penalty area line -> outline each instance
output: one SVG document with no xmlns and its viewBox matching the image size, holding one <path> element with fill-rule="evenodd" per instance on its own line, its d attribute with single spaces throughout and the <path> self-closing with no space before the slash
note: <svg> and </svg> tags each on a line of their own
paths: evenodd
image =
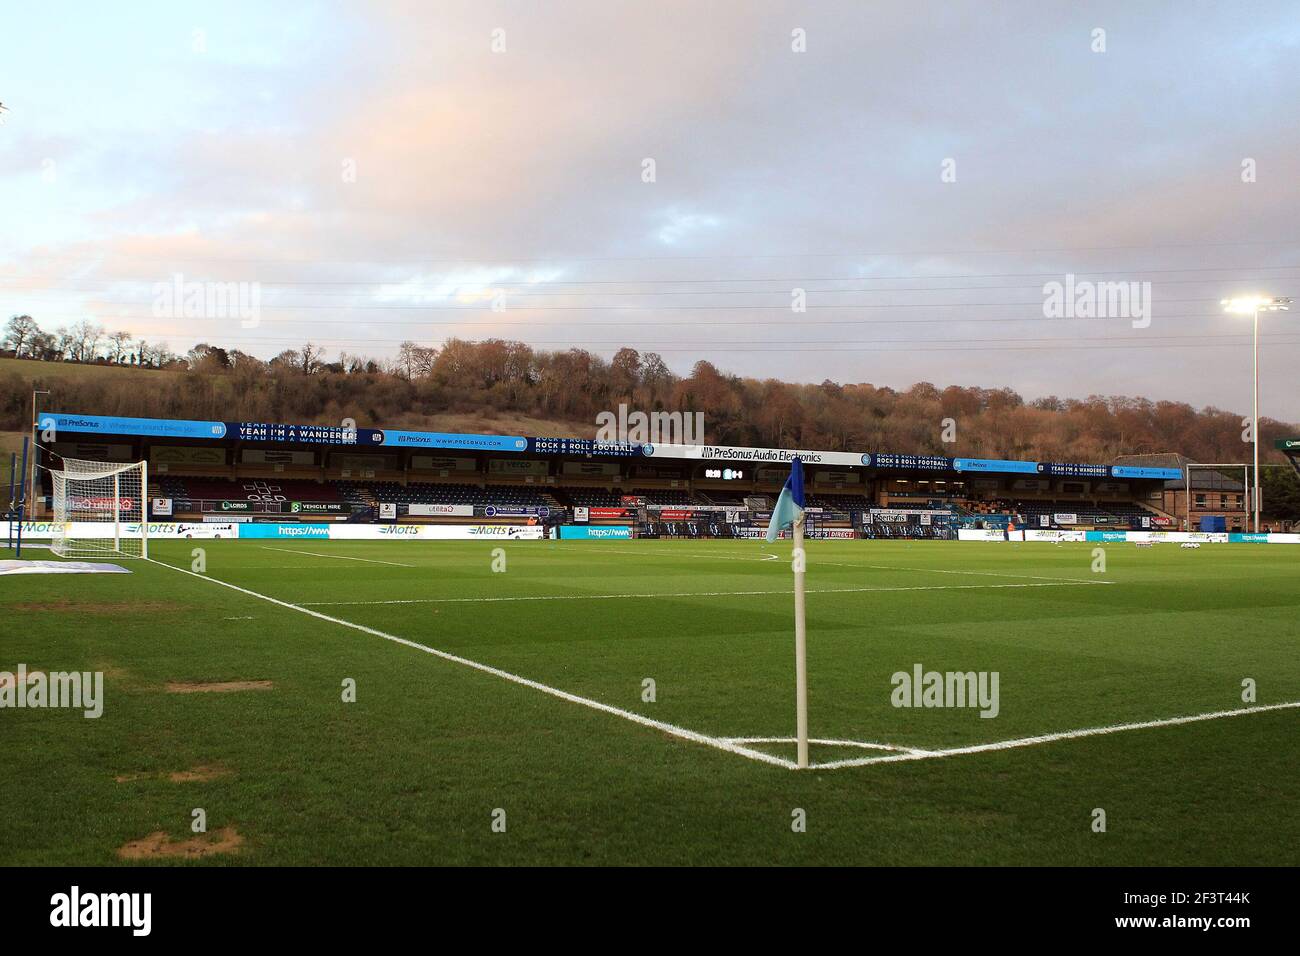
<svg viewBox="0 0 1300 956">
<path fill-rule="evenodd" d="M 319 612 L 206 575 L 148 558 L 149 562 L 321 620 L 348 628 L 423 652 L 446 661 L 464 666 L 565 701 L 593 709 L 672 736 L 785 769 L 795 769 L 795 762 L 759 751 L 749 747 L 637 714 L 593 699 L 580 696 L 513 673 L 369 627 Z"/>
</svg>

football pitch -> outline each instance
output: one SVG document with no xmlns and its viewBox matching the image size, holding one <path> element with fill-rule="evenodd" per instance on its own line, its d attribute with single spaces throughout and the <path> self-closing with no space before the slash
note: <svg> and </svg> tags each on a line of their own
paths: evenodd
<svg viewBox="0 0 1300 956">
<path fill-rule="evenodd" d="M 90 720 L 76 709 L 0 709 L 4 783 L 0 790 L 0 864 L 119 864 L 128 845 L 185 846 L 200 808 L 212 847 L 135 855 L 147 861 L 201 865 L 588 864 L 1293 865 L 1300 861 L 1300 547 L 1239 545 L 1200 547 L 1066 544 L 810 541 L 807 609 L 812 769 L 794 770 L 794 671 L 790 545 L 735 541 L 463 542 L 151 541 L 151 561 L 123 562 L 132 575 L 29 575 L 0 577 L 0 670 L 103 672 L 103 716 Z"/>
</svg>

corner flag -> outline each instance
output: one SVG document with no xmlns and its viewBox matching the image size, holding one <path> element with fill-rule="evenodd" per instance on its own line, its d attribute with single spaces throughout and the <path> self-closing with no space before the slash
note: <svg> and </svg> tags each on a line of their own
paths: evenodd
<svg viewBox="0 0 1300 956">
<path fill-rule="evenodd" d="M 770 519 L 765 541 L 772 543 L 776 541 L 780 531 L 789 528 L 803 517 L 804 507 L 804 495 L 802 461 L 796 456 L 792 461 L 791 473 L 781 492 Z"/>
<path fill-rule="evenodd" d="M 766 536 L 767 543 L 775 542 L 780 532 L 786 528 L 793 528 L 792 568 L 794 580 L 795 614 L 796 699 L 796 767 L 802 769 L 809 766 L 808 739 L 805 590 L 804 517 L 804 494 L 802 460 L 796 456 L 791 463 L 791 473 L 781 492 L 770 519 Z"/>
</svg>

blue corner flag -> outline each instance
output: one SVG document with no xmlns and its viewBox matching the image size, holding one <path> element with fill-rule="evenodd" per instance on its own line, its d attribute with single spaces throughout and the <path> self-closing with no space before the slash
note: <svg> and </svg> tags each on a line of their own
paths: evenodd
<svg viewBox="0 0 1300 956">
<path fill-rule="evenodd" d="M 766 535 L 766 541 L 770 543 L 775 542 L 780 532 L 788 528 L 804 514 L 804 494 L 802 460 L 796 456 L 792 461 L 791 473 L 781 492 L 771 517 Z"/>
</svg>

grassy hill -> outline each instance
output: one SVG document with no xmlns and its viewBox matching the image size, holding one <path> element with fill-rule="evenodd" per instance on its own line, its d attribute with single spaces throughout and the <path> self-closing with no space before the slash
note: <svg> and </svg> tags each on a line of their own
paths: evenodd
<svg viewBox="0 0 1300 956">
<path fill-rule="evenodd" d="M 175 381 L 187 373 L 179 371 L 152 369 L 127 366 L 84 364 L 69 362 L 47 362 L 25 359 L 0 358 L 0 376 L 13 373 L 35 385 L 39 384 L 43 387 L 61 382 L 109 381 L 116 382 L 127 381 L 144 383 L 164 381 Z"/>
<path fill-rule="evenodd" d="M 230 387 L 225 375 L 194 373 L 182 370 L 162 370 L 110 365 L 100 365 L 4 358 L 0 360 L 0 378 L 16 374 L 28 388 L 48 389 L 52 394 L 41 398 L 41 407 L 90 414 L 118 414 L 116 410 L 91 407 L 70 407 L 66 398 L 60 402 L 60 385 L 117 385 L 125 383 L 143 390 L 199 386 Z M 595 437 L 596 425 L 592 422 L 543 419 L 516 412 L 483 408 L 476 410 L 459 410 L 427 414 L 411 411 L 373 421 L 357 416 L 360 427 L 399 427 L 438 431 L 554 437 Z M 239 415 L 232 410 L 217 413 L 225 420 L 239 419 Z M 157 417 L 188 417 L 183 415 L 159 412 Z M 9 468 L 6 450 L 4 469 Z M 30 409 L 29 394 L 25 406 Z"/>
<path fill-rule="evenodd" d="M 23 433 L 17 432 L 0 431 L 0 490 L 0 495 L 7 496 L 10 477 L 10 466 L 11 454 L 17 454 L 21 463 Z M 7 505 L 9 499 L 5 498 L 2 507 Z"/>
</svg>

